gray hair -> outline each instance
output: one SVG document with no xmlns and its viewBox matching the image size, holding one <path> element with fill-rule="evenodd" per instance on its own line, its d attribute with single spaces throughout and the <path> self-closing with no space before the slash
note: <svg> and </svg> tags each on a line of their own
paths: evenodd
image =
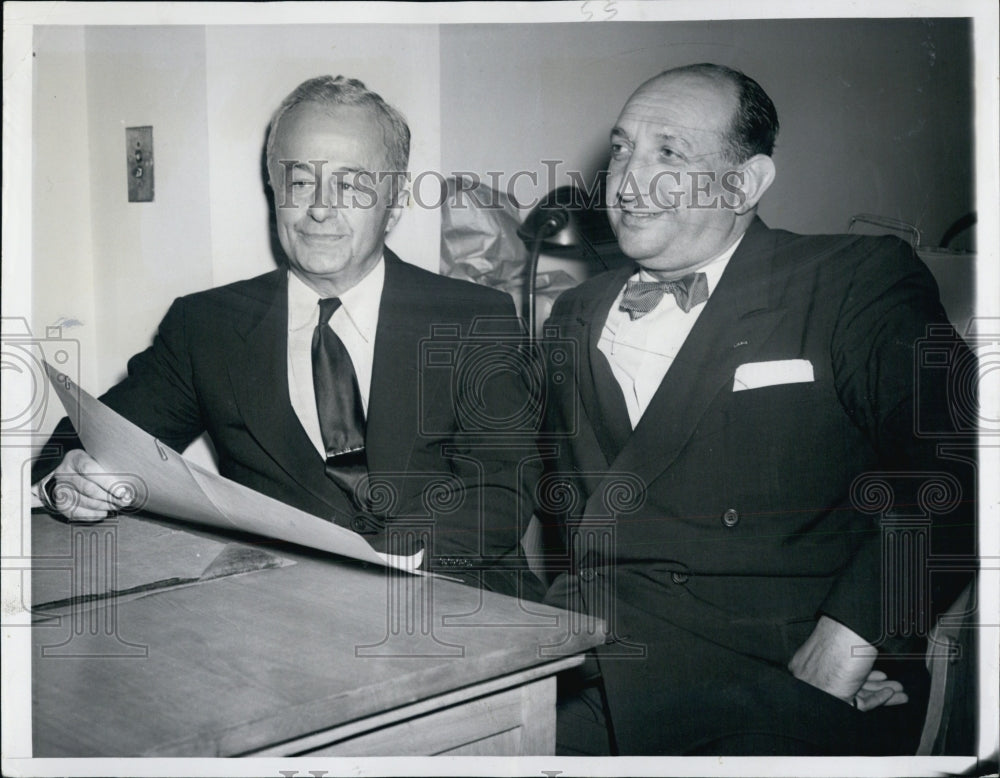
<svg viewBox="0 0 1000 778">
<path fill-rule="evenodd" d="M 370 90 L 359 80 L 341 76 L 333 77 L 328 75 L 312 78 L 302 83 L 285 98 L 273 115 L 269 127 L 266 145 L 266 158 L 269 171 L 276 161 L 273 157 L 277 130 L 281 119 L 291 108 L 304 103 L 313 103 L 323 106 L 337 106 L 341 105 L 364 106 L 370 109 L 384 131 L 386 160 L 394 172 L 406 172 L 409 159 L 410 132 L 404 116 L 395 108 L 385 102 L 381 96 Z"/>
</svg>

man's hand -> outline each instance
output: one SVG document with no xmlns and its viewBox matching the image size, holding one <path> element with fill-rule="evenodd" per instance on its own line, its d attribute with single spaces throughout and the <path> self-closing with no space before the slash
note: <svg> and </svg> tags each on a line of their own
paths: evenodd
<svg viewBox="0 0 1000 778">
<path fill-rule="evenodd" d="M 795 677 L 865 711 L 884 705 L 904 704 L 908 699 L 901 684 L 887 679 L 884 673 L 871 670 L 877 655 L 877 649 L 847 627 L 824 615 L 820 617 L 812 633 L 790 660 L 788 667 Z"/>
<path fill-rule="evenodd" d="M 129 490 L 115 489 L 116 483 L 94 459 L 81 448 L 68 452 L 48 480 L 42 482 L 45 495 L 43 499 L 48 508 L 55 510 L 67 518 L 76 521 L 99 521 L 122 508 L 128 507 L 130 498 Z"/>
<path fill-rule="evenodd" d="M 890 680 L 882 671 L 872 670 L 861 688 L 855 695 L 854 701 L 858 710 L 867 711 L 883 705 L 890 706 L 902 704 L 908 702 L 908 696 L 905 692 L 901 683 Z"/>
</svg>

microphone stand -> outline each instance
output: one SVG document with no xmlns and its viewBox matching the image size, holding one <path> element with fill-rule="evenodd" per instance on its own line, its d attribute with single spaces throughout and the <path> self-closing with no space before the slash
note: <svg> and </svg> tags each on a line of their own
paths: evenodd
<svg viewBox="0 0 1000 778">
<path fill-rule="evenodd" d="M 560 219 L 556 213 L 545 220 L 536 230 L 533 238 L 528 267 L 528 291 L 527 295 L 529 342 L 535 342 L 537 331 L 536 294 L 537 278 L 537 269 L 542 243 L 546 238 L 562 229 L 568 219 Z"/>
<path fill-rule="evenodd" d="M 569 212 L 564 208 L 558 207 L 547 214 L 545 219 L 540 222 L 526 237 L 531 237 L 531 248 L 528 266 L 528 288 L 527 295 L 529 343 L 534 343 L 537 338 L 536 289 L 537 268 L 542 244 L 545 239 L 557 233 L 564 228 L 569 221 Z"/>
</svg>

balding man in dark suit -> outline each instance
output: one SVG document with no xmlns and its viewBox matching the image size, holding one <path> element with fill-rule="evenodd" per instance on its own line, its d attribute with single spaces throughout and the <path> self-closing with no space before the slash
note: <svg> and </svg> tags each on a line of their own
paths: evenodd
<svg viewBox="0 0 1000 778">
<path fill-rule="evenodd" d="M 774 106 L 758 84 L 738 71 L 708 64 L 669 70 L 643 84 L 628 100 L 613 130 L 607 189 L 609 218 L 622 250 L 636 265 L 597 276 L 558 299 L 548 323 L 582 355 L 577 384 L 549 385 L 546 430 L 555 433 L 575 425 L 551 462 L 538 492 L 555 495 L 546 518 L 560 528 L 572 570 L 557 577 L 548 599 L 606 619 L 610 640 L 562 692 L 559 726 L 562 753 L 673 754 L 804 754 L 913 753 L 921 719 L 922 669 L 884 660 L 901 651 L 921 654 L 928 621 L 956 595 L 961 582 L 936 575 L 912 611 L 889 613 L 885 593 L 923 586 L 927 569 L 886 562 L 894 531 L 866 496 L 873 483 L 892 490 L 903 514 L 926 502 L 921 484 L 942 483 L 955 492 L 920 529 L 924 555 L 972 554 L 973 463 L 941 455 L 934 440 L 914 433 L 918 413 L 941 430 L 954 430 L 944 370 L 920 372 L 915 355 L 931 324 L 949 348 L 965 349 L 947 324 L 934 281 L 909 246 L 893 238 L 798 235 L 766 227 L 755 210 L 776 175 L 772 154 L 778 123 Z"/>
</svg>

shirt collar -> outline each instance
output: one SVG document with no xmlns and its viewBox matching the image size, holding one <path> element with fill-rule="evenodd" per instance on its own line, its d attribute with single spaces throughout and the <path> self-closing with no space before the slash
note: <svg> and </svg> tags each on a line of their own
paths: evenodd
<svg viewBox="0 0 1000 778">
<path fill-rule="evenodd" d="M 742 233 L 732 245 L 718 256 L 695 271 L 704 273 L 708 284 L 709 296 L 713 293 L 727 265 L 743 239 Z M 654 281 L 659 280 L 647 271 L 640 269 L 636 277 L 644 281 Z"/>
<path fill-rule="evenodd" d="M 379 306 L 384 285 L 385 267 L 381 257 L 375 267 L 356 285 L 340 295 L 342 308 L 362 338 L 367 342 L 371 342 L 374 337 L 378 320 Z M 319 296 L 296 275 L 288 270 L 288 326 L 290 331 L 299 330 L 307 327 L 314 328 L 318 319 L 318 306 Z"/>
</svg>

